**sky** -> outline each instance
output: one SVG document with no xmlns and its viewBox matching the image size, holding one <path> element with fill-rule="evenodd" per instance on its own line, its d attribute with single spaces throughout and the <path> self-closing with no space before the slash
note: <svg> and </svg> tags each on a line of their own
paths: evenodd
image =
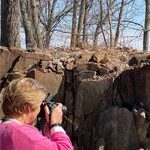
<svg viewBox="0 0 150 150">
<path fill-rule="evenodd" d="M 135 0 L 136 5 L 135 5 L 136 7 L 134 9 L 135 16 L 133 20 L 133 21 L 142 25 L 144 29 L 145 15 L 145 4 L 144 0 Z M 137 36 L 137 39 L 136 37 L 132 39 L 134 40 L 130 43 L 132 47 L 136 48 L 140 50 L 144 49 L 143 48 L 143 30 L 139 25 L 139 30 L 135 30 L 129 29 L 126 31 L 125 31 L 127 35 L 132 36 Z M 135 28 L 134 26 L 136 25 L 133 25 L 133 28 Z"/>
</svg>

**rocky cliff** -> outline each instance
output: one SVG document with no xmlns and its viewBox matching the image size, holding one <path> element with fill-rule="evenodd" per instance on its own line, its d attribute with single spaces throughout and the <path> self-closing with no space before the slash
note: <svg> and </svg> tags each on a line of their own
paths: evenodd
<svg viewBox="0 0 150 150">
<path fill-rule="evenodd" d="M 1 90 L 13 79 L 21 77 L 31 77 L 38 81 L 46 87 L 48 93 L 55 97 L 56 101 L 59 101 L 66 105 L 68 109 L 66 116 L 75 123 L 73 125 L 68 119 L 64 119 L 63 125 L 72 140 L 76 150 L 135 150 L 142 148 L 145 149 L 150 149 L 150 127 L 149 123 L 150 119 L 150 53 L 139 53 L 127 50 L 120 49 L 112 50 L 98 50 L 94 51 L 84 50 L 52 50 L 48 51 L 34 50 L 25 50 L 13 48 L 0 47 L 0 88 Z"/>
</svg>

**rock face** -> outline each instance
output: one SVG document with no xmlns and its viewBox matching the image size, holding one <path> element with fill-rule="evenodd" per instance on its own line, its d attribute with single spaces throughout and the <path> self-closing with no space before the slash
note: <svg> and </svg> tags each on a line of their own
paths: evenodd
<svg viewBox="0 0 150 150">
<path fill-rule="evenodd" d="M 123 105 L 127 105 L 132 109 L 135 105 L 137 106 L 141 104 L 142 104 L 145 106 L 146 110 L 150 111 L 150 98 L 149 100 L 150 94 L 149 90 L 150 88 L 150 66 L 148 65 L 146 65 L 141 68 L 137 68 L 129 70 L 124 71 L 119 77 L 120 87 L 118 87 L 119 95 L 121 100 L 123 104 Z"/>
<path fill-rule="evenodd" d="M 138 53 L 117 50 L 111 51 L 102 50 L 98 51 L 87 51 L 89 50 L 81 51 L 47 51 L 29 52 L 24 50 L 13 48 L 0 47 L 0 89 L 2 90 L 11 80 L 22 77 L 29 77 L 33 78 L 45 86 L 47 92 L 54 96 L 56 101 L 60 101 L 67 106 L 67 115 L 65 116 L 63 125 L 67 132 L 71 138 L 76 150 L 125 150 L 150 149 L 150 127 L 149 123 L 150 119 L 150 71 L 150 54 Z M 1 109 L 0 114 L 2 116 Z M 75 123 L 71 123 L 72 120 Z"/>
<path fill-rule="evenodd" d="M 134 150 L 138 148 L 139 144 L 138 138 L 137 135 L 136 128 L 134 124 L 134 119 L 131 112 L 129 111 L 125 108 L 120 108 L 116 106 L 115 106 L 108 109 L 101 114 L 100 115 L 98 118 L 97 124 L 96 127 L 96 136 L 97 134 L 96 141 L 96 145 L 98 148 L 103 146 L 107 150 L 113 149 L 114 150 L 120 150 L 118 149 L 125 150 Z"/>
</svg>

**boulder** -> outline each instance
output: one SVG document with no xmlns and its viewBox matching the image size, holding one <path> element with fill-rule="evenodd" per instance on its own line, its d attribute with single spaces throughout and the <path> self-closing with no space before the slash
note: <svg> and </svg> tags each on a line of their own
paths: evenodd
<svg viewBox="0 0 150 150">
<path fill-rule="evenodd" d="M 59 94 L 62 95 L 64 94 L 61 94 L 60 93 L 64 93 L 64 89 L 61 87 L 64 87 L 63 83 L 64 84 L 63 80 L 64 76 L 60 74 L 52 73 L 54 72 L 48 73 L 46 73 L 39 70 L 34 69 L 27 72 L 27 77 L 29 77 L 33 78 L 43 85 L 46 89 L 47 93 L 51 92 L 49 93 L 53 96 L 54 96 L 59 93 Z M 61 88 L 63 89 L 60 89 Z"/>
<path fill-rule="evenodd" d="M 113 107 L 106 110 L 102 113 L 100 113 L 97 121 L 96 126 L 95 132 L 96 134 L 95 141 L 97 149 L 103 146 L 105 150 L 135 150 L 139 148 L 139 143 L 137 135 L 136 128 L 134 125 L 134 120 L 133 116 L 131 112 L 124 108 L 114 107 Z"/>
</svg>

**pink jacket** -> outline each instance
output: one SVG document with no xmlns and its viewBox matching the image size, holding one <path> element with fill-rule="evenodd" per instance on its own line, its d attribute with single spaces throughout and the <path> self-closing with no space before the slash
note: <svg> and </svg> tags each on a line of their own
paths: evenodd
<svg viewBox="0 0 150 150">
<path fill-rule="evenodd" d="M 20 125 L 14 122 L 10 122 L 8 123 L 0 123 L 0 150 L 73 150 L 73 147 L 69 138 L 65 133 L 58 130 L 58 131 L 53 132 L 49 140 L 48 138 L 43 136 L 36 128 L 28 125 Z"/>
</svg>

